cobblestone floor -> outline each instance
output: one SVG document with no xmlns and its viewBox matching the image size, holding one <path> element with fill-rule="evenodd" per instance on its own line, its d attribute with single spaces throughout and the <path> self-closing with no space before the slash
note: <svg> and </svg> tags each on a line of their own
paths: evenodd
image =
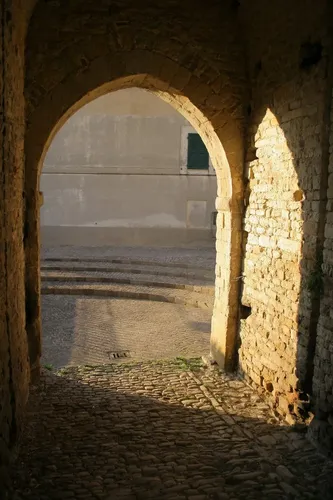
<svg viewBox="0 0 333 500">
<path fill-rule="evenodd" d="M 177 360 L 165 362 L 79 367 L 66 368 L 62 374 L 48 373 L 43 375 L 40 385 L 34 388 L 30 400 L 29 418 L 17 461 L 12 471 L 14 488 L 13 499 L 35 500 L 86 499 L 111 500 L 115 499 L 132 500 L 148 499 L 189 500 L 258 500 L 305 499 L 328 500 L 333 498 L 333 464 L 317 454 L 302 434 L 282 425 L 273 418 L 268 405 L 241 381 L 214 370 L 200 368 L 198 361 Z"/>
<path fill-rule="evenodd" d="M 106 363 L 112 360 L 113 353 L 127 351 L 131 358 L 142 360 L 165 358 L 172 358 L 178 356 L 199 356 L 209 353 L 211 311 L 182 305 L 148 301 L 54 295 L 42 296 L 42 319 L 43 335 L 42 364 L 49 364 L 56 368 L 71 365 L 91 363 Z"/>
<path fill-rule="evenodd" d="M 268 404 L 240 380 L 213 369 L 204 369 L 198 359 L 184 360 L 209 352 L 211 311 L 169 303 L 82 296 L 44 295 L 43 300 L 43 363 L 65 368 L 59 372 L 44 371 L 40 384 L 32 389 L 26 430 L 12 474 L 14 487 L 13 500 L 111 500 L 115 499 L 132 500 L 158 499 L 179 500 L 292 500 L 333 500 L 333 463 L 320 456 L 307 441 L 301 429 L 293 429 L 275 419 Z M 46 283 L 52 267 L 73 281 L 78 272 L 91 277 L 93 266 L 103 266 L 108 276 L 114 278 L 194 284 L 192 271 L 182 271 L 192 266 L 200 266 L 211 273 L 214 268 L 215 253 L 213 249 L 162 249 L 61 247 L 42 251 L 45 259 L 62 259 L 58 262 L 47 261 L 48 271 L 44 271 Z M 125 352 L 132 357 L 109 364 L 114 352 Z M 122 262 L 117 265 L 101 261 L 120 257 Z M 84 263 L 84 270 L 75 270 L 86 259 L 95 259 Z M 140 275 L 128 271 L 133 267 L 140 270 Z M 70 264 L 68 258 L 80 260 Z M 198 271 L 198 278 L 207 272 Z"/>
</svg>

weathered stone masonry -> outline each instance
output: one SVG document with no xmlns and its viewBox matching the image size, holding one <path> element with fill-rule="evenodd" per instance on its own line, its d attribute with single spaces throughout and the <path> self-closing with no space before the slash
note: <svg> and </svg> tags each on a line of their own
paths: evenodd
<svg viewBox="0 0 333 500">
<path fill-rule="evenodd" d="M 195 2 L 143 2 L 138 9 L 134 1 L 36 1 L 2 0 L 1 5 L 1 92 L 0 111 L 2 115 L 0 201 L 1 223 L 0 286 L 1 302 L 0 329 L 1 405 L 0 418 L 2 463 L 15 440 L 27 396 L 27 343 L 29 347 L 31 374 L 38 376 L 40 352 L 39 253 L 39 176 L 44 154 L 55 132 L 76 109 L 105 92 L 132 86 L 149 88 L 168 101 L 186 117 L 204 138 L 217 172 L 218 194 L 216 205 L 218 210 L 216 288 L 212 335 L 212 353 L 228 369 L 236 367 L 238 346 L 239 370 L 245 377 L 271 394 L 273 405 L 291 421 L 300 416 L 306 416 L 308 397 L 326 433 L 331 430 L 333 405 L 332 382 L 332 219 L 332 146 L 327 180 L 328 152 L 328 96 L 332 88 L 330 62 L 332 54 L 328 21 L 330 17 L 327 0 L 264 1 L 258 0 Z M 324 295 L 315 293 L 313 282 L 324 271 Z M 24 172 L 23 139 L 26 159 Z M 327 199 L 327 216 L 323 212 Z"/>
<path fill-rule="evenodd" d="M 312 422 L 311 431 L 311 437 L 321 444 L 325 448 L 333 448 L 333 342 L 332 338 L 333 320 L 333 208 L 333 88 L 331 85 L 330 94 L 331 103 L 330 114 L 328 176 L 326 214 L 326 222 L 324 230 L 323 261 L 322 266 L 317 268 L 316 272 L 318 292 L 321 293 L 320 308 L 320 312 L 317 329 L 317 337 L 316 350 L 314 362 L 314 374 L 313 385 L 315 408 L 315 418 Z M 330 68 L 330 75 L 332 78 L 332 65 Z"/>
<path fill-rule="evenodd" d="M 29 374 L 27 343 L 25 328 L 25 311 L 23 229 L 24 121 L 24 101 L 23 97 L 24 69 L 23 25 L 19 8 L 14 2 L 0 2 L 0 9 L 0 115 L 1 123 L 0 146 L 0 497 L 3 477 L 3 467 L 8 460 L 19 433 L 28 394 Z"/>
<path fill-rule="evenodd" d="M 254 1 L 248 11 L 245 3 L 243 15 L 248 51 L 248 64 L 251 81 L 251 96 L 246 163 L 247 188 L 248 198 L 244 220 L 245 237 L 244 274 L 242 303 L 251 307 L 251 315 L 240 323 L 240 370 L 245 376 L 271 392 L 279 410 L 291 421 L 299 415 L 299 393 L 311 392 L 311 377 L 316 329 L 312 319 L 316 314 L 314 301 L 308 285 L 317 263 L 317 242 L 320 237 L 320 221 L 323 216 L 320 212 L 321 186 L 326 176 L 326 156 L 323 125 L 326 110 L 327 74 L 330 47 L 324 20 L 326 9 L 325 1 L 315 5 L 308 1 L 301 11 L 288 8 L 287 3 L 282 1 L 274 6 Z M 301 394 L 302 398 L 307 400 L 309 395 Z M 276 28 L 272 33 L 272 23 Z"/>
</svg>

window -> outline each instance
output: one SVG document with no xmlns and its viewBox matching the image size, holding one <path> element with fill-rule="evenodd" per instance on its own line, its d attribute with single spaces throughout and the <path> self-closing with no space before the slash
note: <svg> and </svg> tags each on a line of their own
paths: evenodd
<svg viewBox="0 0 333 500">
<path fill-rule="evenodd" d="M 189 176 L 215 176 L 215 171 L 213 167 L 207 150 L 200 136 L 192 126 L 188 125 L 183 125 L 181 129 L 180 158 L 180 174 Z"/>
<path fill-rule="evenodd" d="M 199 134 L 195 133 L 188 133 L 187 140 L 188 138 L 187 157 L 187 169 L 196 170 L 209 170 L 209 155 L 207 150 Z"/>
</svg>

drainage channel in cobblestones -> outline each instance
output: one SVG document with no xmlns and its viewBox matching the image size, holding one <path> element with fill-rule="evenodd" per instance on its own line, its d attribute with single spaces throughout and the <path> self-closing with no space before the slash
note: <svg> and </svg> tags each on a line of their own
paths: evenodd
<svg viewBox="0 0 333 500">
<path fill-rule="evenodd" d="M 117 499 L 130 500 L 160 499 L 177 500 L 271 500 L 292 499 L 327 500 L 332 498 L 333 464 L 319 455 L 306 440 L 304 434 L 286 426 L 274 418 L 268 404 L 240 380 L 222 373 L 215 369 L 205 369 L 197 359 L 178 359 L 166 362 L 145 362 L 129 364 L 69 367 L 55 373 L 44 373 L 40 384 L 32 390 L 29 406 L 29 417 L 18 457 L 12 472 L 16 500 L 96 499 L 105 500 Z"/>
</svg>

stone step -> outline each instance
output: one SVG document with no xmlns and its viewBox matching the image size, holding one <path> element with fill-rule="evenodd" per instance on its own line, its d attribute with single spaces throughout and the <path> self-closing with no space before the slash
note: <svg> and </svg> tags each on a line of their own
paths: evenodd
<svg viewBox="0 0 333 500">
<path fill-rule="evenodd" d="M 214 270 L 207 270 L 203 269 L 199 270 L 174 268 L 174 266 L 163 267 L 157 266 L 141 267 L 140 265 L 124 264 L 105 264 L 104 262 L 96 261 L 89 262 L 83 261 L 73 262 L 63 261 L 59 262 L 55 265 L 52 263 L 43 261 L 41 267 L 42 271 L 49 271 L 84 272 L 88 271 L 93 272 L 116 273 L 139 275 L 152 275 L 157 276 L 199 279 L 203 279 L 212 283 L 214 282 Z"/>
<path fill-rule="evenodd" d="M 120 257 L 117 256 L 113 257 L 107 257 L 101 258 L 87 257 L 79 258 L 75 257 L 57 258 L 46 257 L 41 260 L 46 264 L 59 263 L 92 263 L 113 264 L 138 265 L 140 266 L 165 267 L 193 270 L 203 270 L 210 271 L 214 268 L 206 264 L 206 266 L 193 264 L 189 264 L 177 262 L 140 259 L 141 258 L 134 259 L 127 257 Z"/>
<path fill-rule="evenodd" d="M 67 295 L 99 296 L 154 301 L 166 302 L 186 305 L 199 308 L 213 310 L 214 298 L 212 295 L 202 294 L 184 289 L 174 289 L 158 287 L 151 288 L 137 285 L 104 284 L 100 283 L 88 284 L 83 285 L 78 283 L 67 281 L 63 281 L 60 283 L 53 284 L 48 281 L 42 282 L 42 294 Z"/>
<path fill-rule="evenodd" d="M 150 287 L 154 287 L 176 289 L 182 289 L 213 296 L 214 294 L 214 287 L 211 283 L 201 279 L 191 279 L 176 277 L 170 277 L 150 275 L 145 275 L 143 279 L 140 275 L 136 275 L 117 273 L 110 273 L 90 271 L 81 272 L 77 271 L 56 271 L 42 270 L 42 282 L 61 282 L 65 281 L 73 283 L 113 283 L 129 285 L 138 285 Z"/>
</svg>

